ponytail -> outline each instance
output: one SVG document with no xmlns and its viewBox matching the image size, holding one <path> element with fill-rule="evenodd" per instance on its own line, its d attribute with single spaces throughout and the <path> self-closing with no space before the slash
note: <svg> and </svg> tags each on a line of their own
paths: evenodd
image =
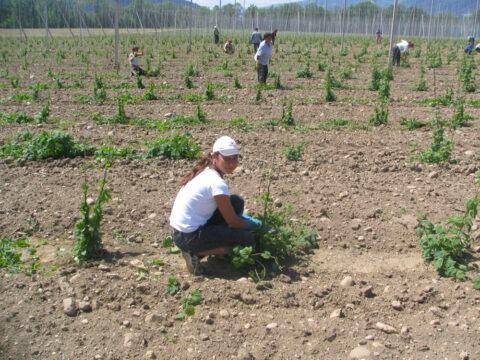
<svg viewBox="0 0 480 360">
<path fill-rule="evenodd" d="M 195 177 L 206 168 L 210 165 L 212 164 L 212 159 L 211 154 L 212 153 L 208 152 L 203 154 L 194 167 L 190 172 L 183 176 L 179 182 L 179 186 L 183 186 L 193 179 Z"/>
</svg>

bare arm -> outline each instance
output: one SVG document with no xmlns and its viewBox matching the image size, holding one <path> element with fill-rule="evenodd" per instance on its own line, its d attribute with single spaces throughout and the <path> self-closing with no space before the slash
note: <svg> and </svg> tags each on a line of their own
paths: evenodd
<svg viewBox="0 0 480 360">
<path fill-rule="evenodd" d="M 231 204 L 230 197 L 227 195 L 218 195 L 214 197 L 217 204 L 217 207 L 229 226 L 233 228 L 248 229 L 247 221 L 238 216 L 235 212 Z"/>
</svg>

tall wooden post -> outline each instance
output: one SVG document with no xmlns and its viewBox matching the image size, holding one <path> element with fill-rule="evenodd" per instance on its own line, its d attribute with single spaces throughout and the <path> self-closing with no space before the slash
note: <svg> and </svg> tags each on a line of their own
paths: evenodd
<svg viewBox="0 0 480 360">
<path fill-rule="evenodd" d="M 344 49 L 344 32 L 345 22 L 346 4 L 346 0 L 344 0 L 344 5 L 342 14 L 341 25 L 342 36 L 341 43 L 341 51 L 345 50 Z"/>
<path fill-rule="evenodd" d="M 189 52 L 191 51 L 192 41 L 192 23 L 193 19 L 192 10 L 193 4 L 192 0 L 190 0 L 190 13 L 189 30 Z"/>
<path fill-rule="evenodd" d="M 49 30 L 48 25 L 48 0 L 45 0 L 45 22 L 46 40 L 45 45 L 47 52 L 49 48 L 49 39 L 48 34 Z"/>
<path fill-rule="evenodd" d="M 119 22 L 118 24 L 119 16 L 119 0 L 115 0 L 115 13 L 114 17 L 115 37 L 114 42 L 116 43 L 114 44 L 115 50 L 115 67 L 118 71 L 119 67 L 119 58 L 118 54 L 119 40 Z"/>
<path fill-rule="evenodd" d="M 392 50 L 394 37 L 395 27 L 396 16 L 398 0 L 394 0 L 394 4 L 392 20 L 391 29 L 390 39 L 389 58 L 390 64 L 392 64 Z"/>
<path fill-rule="evenodd" d="M 428 27 L 428 31 L 427 42 L 431 41 L 430 40 L 431 29 L 431 25 L 433 14 L 434 0 L 432 0 L 431 4 L 430 15 Z"/>
</svg>

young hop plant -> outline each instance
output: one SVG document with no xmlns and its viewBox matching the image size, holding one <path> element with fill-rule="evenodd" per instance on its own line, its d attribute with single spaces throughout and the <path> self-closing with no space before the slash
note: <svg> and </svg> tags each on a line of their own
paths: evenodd
<svg viewBox="0 0 480 360">
<path fill-rule="evenodd" d="M 94 202 L 87 198 L 87 195 L 89 187 L 87 183 L 87 176 L 85 172 L 85 180 L 82 186 L 83 198 L 81 205 L 81 212 L 82 218 L 77 223 L 75 227 L 74 235 L 76 242 L 73 252 L 73 256 L 77 262 L 86 261 L 100 257 L 103 249 L 102 236 L 100 229 L 101 222 L 103 218 L 103 204 L 107 203 L 111 197 L 111 190 L 105 188 L 107 181 L 107 171 L 110 165 L 108 161 L 104 164 L 104 174 L 99 186 L 97 199 Z"/>
<path fill-rule="evenodd" d="M 419 215 L 419 225 L 416 231 L 418 237 L 422 248 L 423 256 L 426 262 L 433 262 L 436 269 L 441 276 L 449 277 L 453 277 L 458 280 L 464 280 L 467 273 L 473 269 L 467 267 L 467 261 L 470 245 L 472 240 L 471 236 L 473 221 L 476 217 L 478 213 L 479 193 L 478 186 L 480 183 L 480 171 L 477 170 L 475 183 L 477 187 L 474 197 L 466 200 L 465 207 L 465 213 L 462 215 L 451 216 L 448 220 L 436 225 L 429 221 L 426 214 Z M 472 288 L 480 290 L 480 275 L 473 280 L 474 284 Z"/>
<path fill-rule="evenodd" d="M 276 213 L 273 209 L 273 199 L 271 198 L 268 184 L 267 191 L 260 197 L 263 204 L 263 214 L 256 216 L 262 223 L 262 228 L 255 230 L 255 245 L 246 247 L 237 246 L 233 249 L 233 253 L 231 257 L 232 264 L 237 268 L 250 267 L 249 275 L 260 282 L 265 276 L 266 262 L 274 262 L 273 268 L 278 268 L 280 265 L 279 261 L 293 255 L 310 250 L 314 247 L 316 240 L 316 233 L 311 230 L 307 230 L 300 226 L 295 226 L 292 222 L 288 220 L 285 207 L 283 213 Z"/>
</svg>

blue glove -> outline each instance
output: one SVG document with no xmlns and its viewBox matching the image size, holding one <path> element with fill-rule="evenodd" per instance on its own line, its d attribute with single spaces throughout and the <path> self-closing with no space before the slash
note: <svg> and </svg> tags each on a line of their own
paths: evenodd
<svg viewBox="0 0 480 360">
<path fill-rule="evenodd" d="M 241 217 L 247 221 L 248 227 L 249 230 L 254 229 L 260 228 L 262 226 L 262 222 L 259 220 L 253 218 L 245 214 L 242 214 Z"/>
</svg>

